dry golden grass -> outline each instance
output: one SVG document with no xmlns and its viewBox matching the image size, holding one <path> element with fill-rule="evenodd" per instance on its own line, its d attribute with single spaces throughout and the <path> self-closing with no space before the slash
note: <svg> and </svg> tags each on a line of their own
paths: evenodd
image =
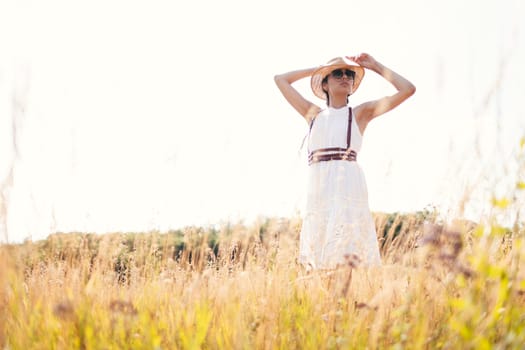
<svg viewBox="0 0 525 350">
<path fill-rule="evenodd" d="M 519 348 L 525 343 L 525 281 L 523 267 L 523 232 L 518 230 L 493 233 L 486 227 L 467 225 L 445 228 L 431 221 L 436 218 L 428 213 L 400 216 L 376 214 L 375 219 L 382 244 L 383 268 L 366 269 L 350 263 L 336 270 L 306 272 L 296 262 L 300 219 L 263 219 L 249 227 L 239 224 L 226 225 L 219 230 L 192 228 L 166 233 L 88 235 L 84 234 L 52 235 L 47 241 L 0 247 L 0 262 L 4 268 L 0 270 L 0 347 L 11 349 L 247 349 L 385 349 L 442 349 Z"/>
</svg>

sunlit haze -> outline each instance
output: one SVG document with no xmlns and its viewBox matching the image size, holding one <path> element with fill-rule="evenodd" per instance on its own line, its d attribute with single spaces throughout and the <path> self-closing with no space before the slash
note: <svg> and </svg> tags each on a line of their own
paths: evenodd
<svg viewBox="0 0 525 350">
<path fill-rule="evenodd" d="M 1 1 L 0 8 L 0 179 L 5 199 L 4 217 L 9 240 L 40 239 L 53 232 L 99 232 L 165 230 L 190 225 L 208 225 L 227 221 L 252 220 L 260 216 L 292 216 L 302 213 L 307 166 L 304 149 L 299 150 L 308 125 L 284 99 L 273 82 L 274 74 L 319 65 L 334 57 L 366 52 L 413 82 L 417 88 L 416 94 L 395 110 L 373 121 L 367 129 L 359 161 L 366 175 L 371 210 L 391 212 L 422 210 L 433 206 L 457 215 L 458 203 L 469 190 L 472 198 L 463 215 L 475 217 L 485 204 L 482 192 L 512 172 L 512 160 L 525 132 L 525 39 L 524 35 L 525 7 L 523 1 L 336 1 L 223 1 Z M 394 88 L 373 72 L 367 71 L 361 87 L 349 100 L 352 105 L 394 93 Z M 305 97 L 323 107 L 309 88 L 309 79 L 295 84 Z M 491 189 L 504 195 L 505 185 Z"/>
</svg>

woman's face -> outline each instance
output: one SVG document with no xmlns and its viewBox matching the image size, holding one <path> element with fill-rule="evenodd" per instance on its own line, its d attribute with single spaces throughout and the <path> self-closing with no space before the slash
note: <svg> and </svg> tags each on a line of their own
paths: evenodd
<svg viewBox="0 0 525 350">
<path fill-rule="evenodd" d="M 343 93 L 347 96 L 351 94 L 353 90 L 353 87 L 355 72 L 351 70 L 347 69 L 334 69 L 326 78 L 326 82 L 323 83 L 323 89 L 329 93 L 336 94 Z"/>
</svg>

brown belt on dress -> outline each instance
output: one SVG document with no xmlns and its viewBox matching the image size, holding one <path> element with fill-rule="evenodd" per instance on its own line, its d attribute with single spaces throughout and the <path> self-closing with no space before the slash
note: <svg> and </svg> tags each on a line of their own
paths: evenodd
<svg viewBox="0 0 525 350">
<path fill-rule="evenodd" d="M 355 151 L 350 149 L 351 141 L 351 136 L 352 110 L 349 106 L 349 115 L 347 133 L 347 148 L 342 148 L 336 147 L 319 149 L 309 152 L 308 159 L 308 164 L 310 165 L 315 163 L 324 161 L 337 160 L 356 161 L 357 155 Z M 310 124 L 310 133 L 312 128 L 315 117 Z"/>
<path fill-rule="evenodd" d="M 308 163 L 310 165 L 314 163 L 325 161 L 335 160 L 339 160 L 356 161 L 357 153 L 353 150 L 346 149 L 342 148 L 327 148 L 323 149 L 319 149 L 309 154 Z M 324 153 L 328 151 L 331 153 Z M 339 150 L 335 152 L 334 150 Z"/>
</svg>

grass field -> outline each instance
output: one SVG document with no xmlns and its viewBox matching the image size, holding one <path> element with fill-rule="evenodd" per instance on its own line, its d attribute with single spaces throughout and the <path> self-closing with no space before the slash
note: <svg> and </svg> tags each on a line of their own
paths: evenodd
<svg viewBox="0 0 525 350">
<path fill-rule="evenodd" d="M 0 347 L 6 349 L 362 349 L 522 349 L 525 343 L 525 285 L 523 227 L 503 228 L 494 223 L 482 225 L 464 221 L 442 227 L 431 212 L 400 215 L 375 213 L 384 267 L 371 269 L 356 266 L 352 261 L 336 270 L 307 272 L 296 263 L 300 218 L 269 218 L 249 225 L 229 224 L 215 229 L 190 227 L 166 233 L 56 234 L 43 241 L 0 246 Z"/>
</svg>

